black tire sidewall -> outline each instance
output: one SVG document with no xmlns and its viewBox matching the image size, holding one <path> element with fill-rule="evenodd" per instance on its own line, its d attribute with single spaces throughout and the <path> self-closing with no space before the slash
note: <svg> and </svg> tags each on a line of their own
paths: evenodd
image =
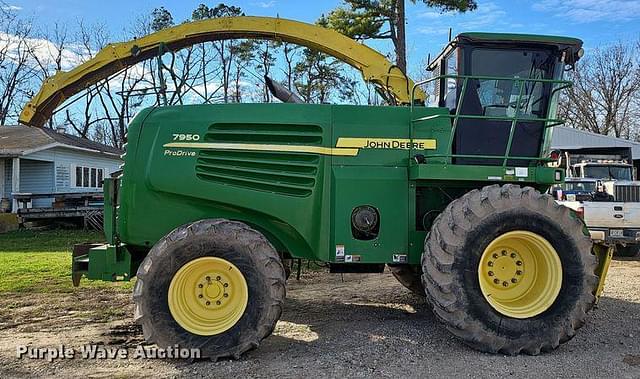
<svg viewBox="0 0 640 379">
<path fill-rule="evenodd" d="M 163 262 L 155 262 L 145 276 L 145 287 L 143 291 L 143 302 L 147 309 L 143 311 L 149 315 L 153 324 L 163 328 L 162 337 L 157 341 L 158 345 L 166 346 L 176 344 L 188 347 L 199 347 L 203 349 L 212 349 L 216 351 L 205 351 L 205 355 L 215 355 L 220 351 L 227 351 L 238 345 L 245 340 L 245 333 L 251 333 L 256 330 L 260 322 L 262 312 L 261 308 L 263 304 L 267 304 L 265 284 L 266 280 L 254 262 L 251 251 L 247 251 L 246 247 L 234 240 L 226 240 L 204 235 L 194 235 L 185 240 L 168 242 L 166 248 L 163 252 Z M 248 289 L 248 302 L 243 315 L 235 325 L 223 333 L 211 336 L 203 336 L 190 333 L 179 325 L 172 316 L 168 303 L 168 292 L 170 284 L 176 272 L 187 263 L 202 257 L 216 257 L 224 259 L 235 265 L 242 273 L 246 281 Z"/>
<path fill-rule="evenodd" d="M 482 220 L 478 226 L 468 233 L 454 263 L 454 270 L 459 276 L 460 289 L 467 299 L 469 316 L 475 318 L 488 328 L 511 339 L 520 338 L 528 334 L 534 334 L 538 336 L 543 333 L 557 334 L 557 330 L 548 326 L 556 325 L 569 318 L 584 289 L 584 267 L 575 238 L 562 229 L 561 225 L 544 215 L 524 209 L 512 209 L 496 213 Z M 518 319 L 505 316 L 494 309 L 485 299 L 480 288 L 478 276 L 478 268 L 482 254 L 489 243 L 502 234 L 517 230 L 522 230 L 535 233 L 545 238 L 555 249 L 560 259 L 563 270 L 562 284 L 559 294 L 550 308 L 538 315 L 527 319 Z"/>
</svg>

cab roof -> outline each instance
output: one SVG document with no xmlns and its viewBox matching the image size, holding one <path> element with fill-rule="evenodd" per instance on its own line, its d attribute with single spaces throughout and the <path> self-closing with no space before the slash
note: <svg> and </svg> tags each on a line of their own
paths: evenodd
<svg viewBox="0 0 640 379">
<path fill-rule="evenodd" d="M 500 33 L 470 32 L 460 34 L 455 38 L 460 41 L 481 42 L 508 43 L 512 42 L 554 45 L 563 50 L 564 48 L 571 47 L 575 49 L 578 49 L 582 47 L 583 41 L 579 39 L 570 37 L 554 36 L 544 35 L 522 34 Z"/>
<path fill-rule="evenodd" d="M 458 35 L 451 41 L 447 45 L 433 61 L 428 63 L 427 70 L 432 71 L 437 65 L 439 60 L 459 45 L 467 43 L 474 43 L 478 44 L 485 43 L 494 45 L 499 44 L 545 45 L 554 47 L 561 51 L 566 51 L 570 56 L 574 56 L 576 61 L 579 59 L 578 52 L 582 49 L 583 41 L 577 38 L 557 36 L 525 34 L 499 33 L 476 32 L 465 32 Z"/>
</svg>

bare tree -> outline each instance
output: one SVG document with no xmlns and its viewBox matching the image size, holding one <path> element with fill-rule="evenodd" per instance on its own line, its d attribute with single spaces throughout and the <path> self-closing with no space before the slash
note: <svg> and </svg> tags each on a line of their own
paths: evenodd
<svg viewBox="0 0 640 379">
<path fill-rule="evenodd" d="M 255 59 L 255 41 L 251 40 L 244 40 L 235 46 L 234 59 L 235 70 L 234 75 L 234 101 L 238 103 L 242 102 L 243 98 L 242 82 L 244 78 L 246 78 L 250 63 Z"/>
<path fill-rule="evenodd" d="M 560 104 L 559 111 L 560 116 L 568 121 L 571 126 L 600 134 L 611 135 L 617 137 L 637 140 L 640 135 L 640 126 L 637 121 L 640 116 L 640 61 L 638 57 L 640 46 L 621 42 L 595 50 L 578 63 L 576 70 L 569 76 L 574 83 L 573 87 L 567 91 Z"/>
<path fill-rule="evenodd" d="M 282 71 L 284 72 L 286 79 L 286 83 L 288 90 L 292 90 L 294 85 L 295 67 L 295 63 L 297 59 L 298 51 L 300 50 L 300 46 L 286 42 L 282 43 L 283 49 L 283 56 L 285 63 L 285 67 Z"/>
<path fill-rule="evenodd" d="M 126 141 L 126 129 L 131 118 L 142 104 L 144 92 L 140 88 L 143 82 L 148 79 L 150 62 L 144 62 L 127 68 L 120 72 L 89 87 L 65 109 L 65 124 L 71 127 L 76 134 L 84 138 L 95 139 L 120 148 Z M 97 24 L 89 25 L 81 21 L 77 25 L 77 34 L 74 40 L 66 46 L 67 53 L 71 50 L 82 62 L 92 59 L 99 50 L 106 46 L 111 39 L 104 24 Z"/>
<path fill-rule="evenodd" d="M 77 34 L 75 43 L 76 53 L 81 58 L 83 62 L 93 58 L 98 50 L 106 46 L 109 40 L 109 36 L 105 24 L 98 24 L 88 25 L 83 20 L 79 20 L 77 27 Z M 79 120 L 71 114 L 70 109 L 65 109 L 65 123 L 71 126 L 78 135 L 84 138 L 89 138 L 92 126 L 105 120 L 105 118 L 100 116 L 93 107 L 94 101 L 97 99 L 99 91 L 102 90 L 101 86 L 94 85 L 87 89 L 84 94 L 83 104 L 77 108 L 82 109 L 82 115 Z M 106 138 L 101 137 L 97 139 L 101 142 L 106 142 Z"/>
<path fill-rule="evenodd" d="M 277 60 L 275 53 L 276 50 L 280 47 L 281 43 L 277 41 L 271 41 L 267 40 L 256 44 L 255 43 L 256 48 L 255 61 L 255 68 L 258 73 L 260 73 L 260 77 L 270 76 L 272 67 L 276 64 Z M 271 95 L 265 80 L 262 83 L 262 101 L 267 103 L 271 101 Z"/>
<path fill-rule="evenodd" d="M 63 70 L 63 64 L 65 60 L 65 53 L 68 53 L 69 36 L 66 25 L 55 22 L 52 30 L 47 30 L 41 33 L 38 39 L 32 44 L 31 57 L 38 70 L 36 76 L 41 83 L 43 81 L 57 72 Z M 47 124 L 50 128 L 54 128 L 54 118 L 52 116 Z"/>
<path fill-rule="evenodd" d="M 32 23 L 18 18 L 16 13 L 5 7 L 0 15 L 0 124 L 4 125 L 8 122 L 15 122 L 23 104 L 32 95 L 33 81 L 35 74 L 31 61 L 33 45 L 33 36 Z"/>
</svg>

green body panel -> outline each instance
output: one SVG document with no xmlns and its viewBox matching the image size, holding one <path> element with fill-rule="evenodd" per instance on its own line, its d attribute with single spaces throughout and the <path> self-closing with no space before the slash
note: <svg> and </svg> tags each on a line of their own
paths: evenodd
<svg viewBox="0 0 640 379">
<path fill-rule="evenodd" d="M 132 257 L 126 246 L 118 245 L 107 244 L 96 247 L 90 249 L 88 254 L 74 257 L 73 260 L 75 274 L 81 273 L 86 275 L 88 279 L 92 280 L 115 281 L 129 280 L 136 268 L 132 264 Z"/>
<path fill-rule="evenodd" d="M 474 174 L 480 181 L 495 183 L 508 182 L 518 183 L 524 185 L 533 186 L 544 192 L 551 185 L 561 181 L 565 178 L 562 170 L 543 166 L 521 167 L 517 170 L 513 167 L 489 166 L 473 166 Z M 465 166 L 449 164 L 427 164 L 413 165 L 409 168 L 409 178 L 413 180 L 425 180 L 464 181 L 469 173 L 469 167 Z"/>
<path fill-rule="evenodd" d="M 429 117 L 448 114 L 445 108 L 380 107 L 294 104 L 228 104 L 159 108 L 139 114 L 129 126 L 129 139 L 123 174 L 118 183 L 119 206 L 113 207 L 112 196 L 105 196 L 105 226 L 111 243 L 122 242 L 141 255 L 175 227 L 205 218 L 224 218 L 245 222 L 265 234 L 277 250 L 291 257 L 344 263 L 344 257 L 336 257 L 336 251 L 343 249 L 352 262 L 369 263 L 391 263 L 400 256 L 409 263 L 419 263 L 425 232 L 422 218 L 416 216 L 416 208 L 442 210 L 448 202 L 468 191 L 492 183 L 517 182 L 542 188 L 559 181 L 554 178 L 555 170 L 538 165 L 528 167 L 526 177 L 509 176 L 516 168 L 497 166 L 458 166 L 445 163 L 451 158 L 428 158 L 446 154 L 452 126 L 448 117 Z M 405 148 L 355 148 L 355 154 L 345 155 L 338 147 L 340 138 L 411 140 L 433 140 L 434 144 L 427 149 Z M 380 230 L 377 238 L 367 241 L 354 238 L 351 231 L 351 212 L 360 204 L 376 207 L 380 215 Z M 205 143 L 322 147 L 327 150 L 316 153 L 257 151 L 214 149 L 196 145 Z M 416 164 L 411 157 L 418 153 L 427 156 L 428 164 Z M 111 233 L 109 219 L 116 215 L 116 232 Z M 431 120 L 412 123 L 426 117 Z M 107 181 L 106 192 L 112 187 Z M 167 145 L 177 142 L 180 146 Z"/>
<path fill-rule="evenodd" d="M 409 226 L 408 213 L 408 180 L 406 167 L 375 167 L 343 166 L 334 168 L 332 188 L 335 195 L 333 201 L 332 233 L 331 246 L 344 246 L 345 255 L 352 255 L 352 262 L 373 263 L 382 263 L 393 262 L 393 254 L 408 255 L 408 236 L 407 231 Z M 380 215 L 380 233 L 376 239 L 370 240 L 358 240 L 353 237 L 351 231 L 351 215 L 354 208 L 361 205 L 369 205 L 377 208 Z M 341 261 L 336 255 L 336 247 L 329 255 L 329 261 Z"/>
<path fill-rule="evenodd" d="M 141 135 L 137 140 L 130 139 L 120 192 L 120 204 L 118 226 L 119 239 L 127 244 L 150 247 L 160 238 L 178 226 L 205 218 L 225 218 L 246 222 L 267 235 L 279 251 L 295 251 L 303 257 L 310 256 L 312 250 L 327 249 L 327 239 L 322 237 L 329 235 L 330 224 L 310 221 L 330 218 L 330 208 L 321 206 L 330 202 L 331 157 L 320 155 L 285 153 L 223 151 L 219 153 L 194 149 L 167 149 L 162 146 L 173 141 L 175 133 L 198 135 L 206 142 L 212 125 L 211 133 L 221 140 L 251 143 L 262 142 L 265 136 L 272 141 L 279 139 L 283 142 L 298 142 L 316 145 L 319 141 L 329 147 L 331 138 L 331 107 L 288 105 L 278 109 L 277 105 L 257 105 L 236 105 L 169 107 L 156 109 L 142 124 L 137 117 L 130 127 L 130 135 Z M 272 127 L 269 131 L 281 137 L 259 134 Z M 185 156 L 172 156 L 174 151 L 185 152 Z"/>
<path fill-rule="evenodd" d="M 103 226 L 106 242 L 109 244 L 115 244 L 115 221 L 114 194 L 114 182 L 112 178 L 105 178 L 103 183 L 104 199 L 104 219 Z"/>
</svg>

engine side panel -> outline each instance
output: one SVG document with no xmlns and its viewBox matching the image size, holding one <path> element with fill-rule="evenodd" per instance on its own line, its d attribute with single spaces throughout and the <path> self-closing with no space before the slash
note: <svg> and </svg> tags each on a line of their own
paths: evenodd
<svg viewBox="0 0 640 379">
<path fill-rule="evenodd" d="M 247 104 L 232 104 L 158 108 L 140 125 L 132 125 L 130 132 L 130 150 L 135 150 L 135 154 L 126 154 L 119 213 L 119 236 L 122 241 L 136 246 L 151 246 L 160 238 L 178 226 L 205 218 L 225 218 L 243 221 L 264 232 L 279 251 L 288 251 L 302 257 L 312 257 L 326 243 L 329 232 L 329 222 L 319 222 L 327 219 L 328 211 L 321 206 L 328 203 L 330 155 L 287 151 L 287 147 L 329 146 L 331 138 L 331 106 Z M 270 145 L 261 149 L 243 150 L 254 145 Z M 239 149 L 219 149 L 225 145 L 234 146 Z"/>
</svg>

